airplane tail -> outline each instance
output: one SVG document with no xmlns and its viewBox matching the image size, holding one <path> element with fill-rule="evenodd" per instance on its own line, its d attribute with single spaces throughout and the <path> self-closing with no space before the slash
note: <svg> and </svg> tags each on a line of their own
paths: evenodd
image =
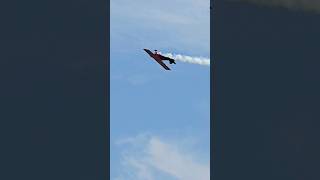
<svg viewBox="0 0 320 180">
<path fill-rule="evenodd" d="M 171 59 L 169 60 L 170 64 L 176 64 L 175 61 L 176 60 Z"/>
</svg>

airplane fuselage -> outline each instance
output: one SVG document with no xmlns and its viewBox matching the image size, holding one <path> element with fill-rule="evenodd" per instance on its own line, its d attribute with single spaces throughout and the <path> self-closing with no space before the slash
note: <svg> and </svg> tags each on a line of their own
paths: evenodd
<svg viewBox="0 0 320 180">
<path fill-rule="evenodd" d="M 145 51 L 156 61 L 164 68 L 164 69 L 169 70 L 171 69 L 162 61 L 167 60 L 169 60 L 171 65 L 173 62 L 175 65 L 175 61 L 172 59 L 168 57 L 166 57 L 156 53 L 152 53 L 150 50 L 146 49 L 143 50 Z"/>
</svg>

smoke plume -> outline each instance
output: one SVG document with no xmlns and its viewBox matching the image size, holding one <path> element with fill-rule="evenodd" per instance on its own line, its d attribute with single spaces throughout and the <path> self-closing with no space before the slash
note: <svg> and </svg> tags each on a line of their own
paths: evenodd
<svg viewBox="0 0 320 180">
<path fill-rule="evenodd" d="M 206 66 L 210 66 L 210 60 L 209 58 L 199 57 L 195 57 L 183 55 L 177 54 L 168 53 L 164 53 L 163 55 L 171 58 L 178 61 L 194 64 L 202 65 Z"/>
<path fill-rule="evenodd" d="M 287 8 L 293 10 L 299 10 L 310 11 L 320 13 L 320 0 L 228 0 L 230 1 L 249 2 L 264 5 L 274 6 Z"/>
</svg>

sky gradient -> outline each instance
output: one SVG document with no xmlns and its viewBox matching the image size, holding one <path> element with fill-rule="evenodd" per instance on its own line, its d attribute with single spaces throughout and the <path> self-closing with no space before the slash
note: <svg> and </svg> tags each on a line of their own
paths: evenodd
<svg viewBox="0 0 320 180">
<path fill-rule="evenodd" d="M 210 67 L 179 62 L 174 66 L 170 66 L 173 71 L 165 71 L 144 52 L 143 48 L 155 49 L 164 52 L 209 58 L 210 50 L 210 17 L 209 0 L 159 1 L 146 1 L 112 0 L 110 9 L 111 13 L 110 21 L 110 41 L 111 45 L 110 52 L 111 61 L 110 84 L 110 99 L 111 140 L 110 144 L 111 152 L 111 179 L 115 180 L 126 179 L 144 179 L 148 180 L 167 179 L 209 179 L 209 165 L 210 151 L 209 147 L 210 135 Z M 193 173 L 184 173 L 193 168 Z"/>
</svg>

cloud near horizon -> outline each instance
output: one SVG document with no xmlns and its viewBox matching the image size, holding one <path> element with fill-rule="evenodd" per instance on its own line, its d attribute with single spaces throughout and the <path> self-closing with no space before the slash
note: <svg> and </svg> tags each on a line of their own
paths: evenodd
<svg viewBox="0 0 320 180">
<path fill-rule="evenodd" d="M 210 167 L 209 162 L 201 162 L 201 160 L 197 159 L 193 153 L 184 151 L 182 147 L 178 145 L 180 143 L 174 142 L 169 142 L 155 136 L 148 136 L 143 135 L 132 138 L 129 138 L 118 142 L 119 146 L 127 145 L 126 150 L 122 152 L 122 158 L 121 163 L 123 168 L 120 174 L 112 180 L 122 180 L 126 179 L 137 180 L 159 180 L 166 176 L 166 179 L 191 180 L 210 180 Z"/>
</svg>

